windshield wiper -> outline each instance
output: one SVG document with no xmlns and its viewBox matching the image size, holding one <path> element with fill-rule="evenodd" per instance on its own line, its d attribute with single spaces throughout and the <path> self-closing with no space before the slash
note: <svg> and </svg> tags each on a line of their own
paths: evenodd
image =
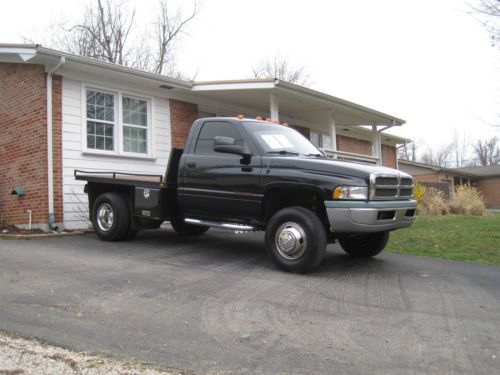
<svg viewBox="0 0 500 375">
<path fill-rule="evenodd" d="M 284 150 L 275 150 L 273 151 L 268 151 L 267 154 L 269 155 L 273 154 L 286 155 L 298 156 L 313 157 L 324 157 L 322 154 L 318 153 L 311 153 L 307 154 L 299 152 Z"/>
<path fill-rule="evenodd" d="M 310 153 L 308 154 L 307 155 L 307 156 L 312 157 L 322 157 L 322 158 L 325 156 L 319 153 Z"/>
<path fill-rule="evenodd" d="M 284 150 L 281 150 L 277 151 L 268 151 L 267 154 L 269 155 L 273 154 L 286 155 L 290 155 L 297 156 L 301 155 L 300 153 L 291 151 Z"/>
</svg>

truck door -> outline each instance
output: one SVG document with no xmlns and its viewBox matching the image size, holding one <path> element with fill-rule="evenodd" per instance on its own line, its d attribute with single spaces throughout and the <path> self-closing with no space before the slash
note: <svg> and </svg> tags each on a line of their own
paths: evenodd
<svg viewBox="0 0 500 375">
<path fill-rule="evenodd" d="M 185 216 L 227 219 L 232 220 L 258 218 L 263 194 L 259 186 L 259 178 L 261 171 L 261 157 L 256 153 L 248 160 L 244 160 L 241 156 L 214 152 L 214 137 L 219 136 L 234 138 L 237 144 L 247 144 L 252 151 L 254 146 L 249 144 L 250 140 L 245 138 L 245 133 L 238 128 L 239 124 L 234 124 L 228 121 L 221 121 L 207 120 L 201 127 L 197 140 L 191 144 L 190 148 L 183 158 L 181 166 L 182 170 L 178 193 L 180 206 Z"/>
</svg>

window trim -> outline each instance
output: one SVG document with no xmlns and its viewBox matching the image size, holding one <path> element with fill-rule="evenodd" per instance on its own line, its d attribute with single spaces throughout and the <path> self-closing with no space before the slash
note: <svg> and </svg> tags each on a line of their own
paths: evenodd
<svg viewBox="0 0 500 375">
<path fill-rule="evenodd" d="M 155 138 L 154 115 L 154 111 L 155 105 L 153 97 L 128 91 L 128 90 L 113 89 L 98 85 L 82 83 L 81 96 L 81 105 L 82 111 L 81 115 L 82 123 L 81 150 L 82 154 L 88 154 L 151 160 L 156 160 L 154 142 Z M 87 90 L 94 90 L 113 95 L 115 101 L 114 110 L 114 116 L 115 120 L 113 124 L 113 133 L 114 137 L 113 142 L 113 150 L 104 150 L 87 148 Z M 123 129 L 124 125 L 123 120 L 123 97 L 127 97 L 135 99 L 145 100 L 147 103 L 147 127 L 145 128 L 147 132 L 147 153 L 142 153 L 128 152 L 124 151 L 123 142 Z"/>
<path fill-rule="evenodd" d="M 99 88 L 94 86 L 84 86 L 82 93 L 82 151 L 89 153 L 94 153 L 104 155 L 112 155 L 116 152 L 117 140 L 117 124 L 118 120 L 116 103 L 117 93 L 115 91 L 103 88 Z M 87 143 L 87 121 L 95 121 L 95 119 L 89 119 L 87 116 L 87 90 L 93 90 L 101 92 L 107 94 L 113 95 L 114 101 L 114 121 L 112 122 L 104 120 L 98 120 L 97 122 L 109 124 L 113 124 L 113 150 L 105 150 L 90 148 L 88 148 Z"/>
</svg>

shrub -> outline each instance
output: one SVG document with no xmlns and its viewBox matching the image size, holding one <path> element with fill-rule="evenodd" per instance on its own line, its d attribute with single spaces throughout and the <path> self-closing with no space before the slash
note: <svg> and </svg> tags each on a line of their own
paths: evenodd
<svg viewBox="0 0 500 375">
<path fill-rule="evenodd" d="M 414 198 L 417 202 L 417 211 L 420 211 L 422 208 L 422 201 L 424 200 L 426 189 L 425 187 L 417 182 L 414 186 L 413 195 Z"/>
<path fill-rule="evenodd" d="M 449 212 L 448 206 L 443 192 L 437 189 L 433 188 L 426 188 L 423 199 L 421 203 L 421 210 L 419 211 L 422 215 L 435 216 L 447 215 Z"/>
<path fill-rule="evenodd" d="M 452 200 L 449 204 L 450 212 L 454 214 L 465 215 L 483 216 L 486 212 L 484 200 L 481 194 L 476 188 L 469 185 L 462 185 L 455 188 Z"/>
</svg>

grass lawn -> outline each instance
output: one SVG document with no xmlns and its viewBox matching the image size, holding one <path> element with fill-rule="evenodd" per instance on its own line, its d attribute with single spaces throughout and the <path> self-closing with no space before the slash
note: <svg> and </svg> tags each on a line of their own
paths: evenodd
<svg viewBox="0 0 500 375">
<path fill-rule="evenodd" d="M 442 216 L 438 217 L 418 216 L 413 225 L 409 228 L 392 232 L 386 250 L 391 252 L 434 257 L 500 266 L 500 214 L 492 214 L 485 217 L 461 216 Z"/>
</svg>

